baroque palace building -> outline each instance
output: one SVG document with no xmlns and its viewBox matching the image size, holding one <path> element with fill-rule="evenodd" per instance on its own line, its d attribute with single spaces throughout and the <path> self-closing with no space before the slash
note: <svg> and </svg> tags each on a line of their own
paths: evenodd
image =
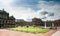
<svg viewBox="0 0 60 36">
<path fill-rule="evenodd" d="M 15 18 L 13 16 L 9 16 L 9 12 L 8 14 L 3 8 L 1 11 L 0 9 L 0 27 L 6 27 L 8 25 L 14 25 L 15 23 Z"/>
</svg>

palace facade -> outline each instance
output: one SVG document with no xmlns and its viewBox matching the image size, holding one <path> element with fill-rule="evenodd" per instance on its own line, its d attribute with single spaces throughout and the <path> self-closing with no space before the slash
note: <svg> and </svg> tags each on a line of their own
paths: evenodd
<svg viewBox="0 0 60 36">
<path fill-rule="evenodd" d="M 0 9 L 0 27 L 5 27 L 12 24 L 12 25 L 15 24 L 15 18 L 13 16 L 9 16 L 9 12 L 8 14 L 3 8 L 1 11 Z"/>
</svg>

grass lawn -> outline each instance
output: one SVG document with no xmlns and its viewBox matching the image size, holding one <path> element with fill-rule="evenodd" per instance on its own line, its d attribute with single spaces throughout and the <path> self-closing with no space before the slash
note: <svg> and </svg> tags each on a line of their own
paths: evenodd
<svg viewBox="0 0 60 36">
<path fill-rule="evenodd" d="M 23 26 L 24 27 L 18 26 L 20 27 L 11 28 L 7 28 L 10 30 L 21 31 L 26 32 L 37 33 L 45 33 L 49 31 L 49 29 L 44 29 L 36 27 L 30 26 L 29 27 Z"/>
</svg>

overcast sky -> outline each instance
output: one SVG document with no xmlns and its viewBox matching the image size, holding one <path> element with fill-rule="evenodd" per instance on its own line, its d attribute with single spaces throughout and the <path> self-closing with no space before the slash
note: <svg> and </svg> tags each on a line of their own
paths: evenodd
<svg viewBox="0 0 60 36">
<path fill-rule="evenodd" d="M 16 19 L 23 19 L 27 21 L 31 21 L 31 19 L 35 17 L 38 18 L 45 20 L 55 20 L 60 18 L 60 1 L 58 0 L 49 0 L 51 1 L 47 0 L 0 0 L 0 7 L 1 11 L 4 7 L 5 11 L 6 11 L 11 15 L 9 16 L 13 15 Z"/>
</svg>

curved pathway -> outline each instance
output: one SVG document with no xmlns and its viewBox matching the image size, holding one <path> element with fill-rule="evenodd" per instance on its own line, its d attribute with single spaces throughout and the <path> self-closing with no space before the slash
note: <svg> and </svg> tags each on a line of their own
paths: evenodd
<svg viewBox="0 0 60 36">
<path fill-rule="evenodd" d="M 0 29 L 0 36 L 51 36 L 51 34 L 55 31 L 53 30 L 52 30 L 44 34 L 42 33 L 43 34 L 39 33 L 41 34 L 36 34 L 23 32 L 16 31 L 12 31 L 4 29 Z"/>
<path fill-rule="evenodd" d="M 53 36 L 60 36 L 60 29 L 52 35 Z"/>
</svg>

